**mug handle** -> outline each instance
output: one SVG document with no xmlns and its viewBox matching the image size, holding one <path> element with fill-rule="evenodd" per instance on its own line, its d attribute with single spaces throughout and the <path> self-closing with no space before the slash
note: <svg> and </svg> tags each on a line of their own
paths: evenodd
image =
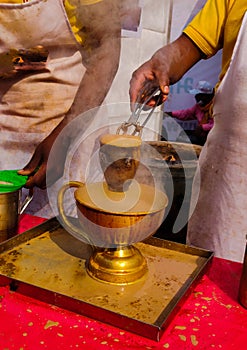
<svg viewBox="0 0 247 350">
<path fill-rule="evenodd" d="M 63 205 L 65 192 L 70 188 L 78 188 L 85 185 L 84 184 L 84 183 L 77 181 L 69 181 L 69 182 L 63 185 L 60 189 L 58 193 L 57 202 L 59 214 L 59 220 L 62 224 L 66 231 L 67 231 L 73 235 L 73 236 L 81 241 L 83 237 L 83 242 L 89 244 L 92 246 L 94 245 L 80 227 L 75 225 L 67 216 L 65 213 L 64 207 Z"/>
</svg>

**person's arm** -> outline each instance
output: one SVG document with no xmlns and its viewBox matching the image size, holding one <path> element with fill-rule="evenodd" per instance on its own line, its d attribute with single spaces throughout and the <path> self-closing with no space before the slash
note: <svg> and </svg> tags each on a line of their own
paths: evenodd
<svg viewBox="0 0 247 350">
<path fill-rule="evenodd" d="M 185 73 L 198 61 L 202 58 L 206 59 L 216 54 L 224 45 L 225 36 L 224 34 L 227 16 L 231 10 L 233 1 L 219 0 L 207 0 L 205 4 L 183 31 L 183 33 L 178 39 L 162 48 L 155 53 L 152 58 L 135 71 L 130 82 L 130 101 L 133 107 L 142 88 L 153 91 L 155 88 L 159 87 L 163 94 L 163 103 L 166 99 L 169 92 L 169 85 L 173 84 L 180 80 Z M 230 61 L 231 52 L 231 48 L 234 43 L 228 43 L 230 55 L 226 54 L 224 71 L 227 68 Z M 244 12 L 240 11 L 239 18 L 234 18 L 238 25 Z M 232 30 L 236 31 L 238 27 L 233 26 Z M 148 105 L 153 105 L 155 101 L 151 101 Z"/>
<path fill-rule="evenodd" d="M 193 120 L 197 119 L 196 114 L 197 110 L 197 106 L 195 105 L 190 108 L 180 110 L 172 111 L 172 117 L 176 118 L 180 120 Z"/>
<path fill-rule="evenodd" d="M 38 145 L 31 160 L 19 173 L 23 175 L 30 175 L 25 187 L 32 187 L 37 186 L 44 189 L 47 185 L 46 178 L 47 163 L 50 151 L 57 137 L 65 127 L 76 117 L 82 113 L 98 106 L 102 103 L 111 85 L 117 71 L 119 62 L 121 30 L 118 5 L 120 1 L 112 0 L 104 0 L 94 5 L 88 5 L 83 7 L 83 20 L 84 28 L 87 34 L 87 40 L 85 44 L 87 48 L 91 48 L 85 53 L 82 51 L 83 62 L 86 68 L 86 72 L 83 77 L 72 105 L 70 109 L 58 126 Z M 58 150 L 53 169 L 49 169 L 49 173 L 53 173 L 53 180 L 55 181 L 62 176 L 66 157 L 66 151 L 69 146 L 70 139 L 62 139 L 63 153 Z"/>
<path fill-rule="evenodd" d="M 139 93 L 143 88 L 148 86 L 149 90 L 159 87 L 163 95 L 162 103 L 166 100 L 169 92 L 169 85 L 173 84 L 180 80 L 183 75 L 196 63 L 203 57 L 203 55 L 199 48 L 183 33 L 177 40 L 163 47 L 156 52 L 149 61 L 146 62 L 135 71 L 133 73 L 130 83 L 130 100 L 133 105 L 136 101 Z M 153 101 L 149 104 L 152 105 Z"/>
</svg>

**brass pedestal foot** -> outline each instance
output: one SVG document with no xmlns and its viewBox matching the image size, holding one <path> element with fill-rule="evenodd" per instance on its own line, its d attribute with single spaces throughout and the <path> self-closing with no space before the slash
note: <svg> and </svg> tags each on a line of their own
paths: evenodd
<svg viewBox="0 0 247 350">
<path fill-rule="evenodd" d="M 122 285 L 135 283 L 139 280 L 146 274 L 148 270 L 146 261 L 138 249 L 131 245 L 127 246 L 114 248 L 96 249 L 90 258 L 87 265 L 87 271 L 90 276 L 102 282 L 113 284 Z"/>
</svg>

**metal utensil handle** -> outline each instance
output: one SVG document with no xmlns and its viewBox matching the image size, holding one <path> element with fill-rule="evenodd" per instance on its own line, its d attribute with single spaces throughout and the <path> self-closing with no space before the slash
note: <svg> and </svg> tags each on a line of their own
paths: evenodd
<svg viewBox="0 0 247 350">
<path fill-rule="evenodd" d="M 133 136 L 137 134 L 141 136 L 143 128 L 147 123 L 151 117 L 155 109 L 159 103 L 160 102 L 161 94 L 158 95 L 154 106 L 152 107 L 143 123 L 142 124 L 138 123 L 138 120 L 142 112 L 147 104 L 157 93 L 158 92 L 160 92 L 160 88 L 156 88 L 144 102 L 140 103 L 138 102 L 130 117 L 126 122 L 122 123 L 118 129 L 117 130 L 116 134 L 120 134 L 120 132 L 123 132 L 123 134 L 127 134 L 130 127 L 134 128 L 133 132 L 130 134 Z M 140 90 L 137 100 L 137 101 L 141 99 L 144 95 L 145 98 L 144 90 Z"/>
<path fill-rule="evenodd" d="M 128 122 L 132 122 L 132 123 L 136 124 L 141 114 L 141 113 L 150 100 L 160 91 L 159 87 L 152 92 L 150 96 L 141 103 L 137 102 L 135 110 L 134 108 L 134 110 L 131 116 L 128 121 Z M 137 101 L 143 96 L 143 92 L 141 91 L 138 96 L 138 97 Z M 153 110 L 157 105 L 159 101 L 159 99 L 157 99 L 157 100 L 154 107 L 152 107 L 152 113 L 153 111 Z M 150 118 L 151 114 L 149 117 Z"/>
<path fill-rule="evenodd" d="M 159 100 L 158 98 L 155 104 L 152 108 L 151 110 L 142 124 L 142 128 L 145 126 L 151 117 L 153 113 L 155 108 L 156 108 L 159 103 L 160 98 Z"/>
<path fill-rule="evenodd" d="M 31 201 L 32 201 L 33 197 L 33 189 L 30 189 L 28 194 L 22 204 L 20 210 L 20 215 L 23 214 L 23 213 Z"/>
<path fill-rule="evenodd" d="M 131 127 L 135 128 L 131 134 L 133 136 L 137 134 L 140 136 L 141 136 L 143 127 L 137 123 L 135 124 L 136 123 L 123 122 L 118 128 L 116 132 L 117 135 L 121 133 L 126 134 L 128 133 L 128 129 Z"/>
</svg>

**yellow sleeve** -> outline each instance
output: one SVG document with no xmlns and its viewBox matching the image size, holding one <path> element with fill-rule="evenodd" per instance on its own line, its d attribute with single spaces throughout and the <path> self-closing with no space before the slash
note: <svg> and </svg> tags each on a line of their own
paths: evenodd
<svg viewBox="0 0 247 350">
<path fill-rule="evenodd" d="M 208 0 L 203 8 L 194 18 L 183 31 L 200 49 L 206 56 L 206 57 L 210 57 L 215 54 L 218 50 L 222 48 L 223 44 L 224 27 L 227 14 L 228 5 L 229 1 L 223 0 Z"/>
<path fill-rule="evenodd" d="M 213 56 L 218 50 L 222 49 L 222 67 L 219 79 L 221 81 L 229 66 L 233 50 L 244 15 L 247 10 L 246 1 L 230 0 L 208 0 L 202 9 L 188 25 L 184 30 L 184 32 L 201 50 L 205 54 L 206 58 Z"/>
<path fill-rule="evenodd" d="M 83 25 L 79 19 L 80 15 L 79 16 L 80 10 L 78 10 L 78 5 L 84 6 L 88 5 L 92 5 L 104 1 L 102 0 L 65 0 L 64 3 L 65 8 L 72 30 L 77 40 L 81 45 L 85 40 L 85 34 L 80 31 L 80 30 Z"/>
</svg>

